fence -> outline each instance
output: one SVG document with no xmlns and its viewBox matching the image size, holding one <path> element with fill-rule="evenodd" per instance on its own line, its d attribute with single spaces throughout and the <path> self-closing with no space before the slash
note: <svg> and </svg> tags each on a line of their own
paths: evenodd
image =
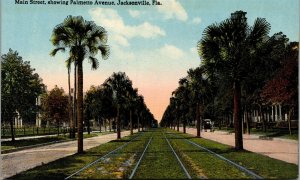
<svg viewBox="0 0 300 180">
<path fill-rule="evenodd" d="M 44 135 L 57 134 L 58 132 L 58 128 L 56 127 L 24 127 L 20 128 L 14 128 L 14 131 L 15 137 L 27 136 Z M 10 138 L 11 136 L 11 128 L 9 127 L 2 127 L 1 130 L 1 138 Z M 59 133 L 61 134 L 65 134 L 69 132 L 69 128 L 67 127 L 60 127 L 59 129 Z"/>
</svg>

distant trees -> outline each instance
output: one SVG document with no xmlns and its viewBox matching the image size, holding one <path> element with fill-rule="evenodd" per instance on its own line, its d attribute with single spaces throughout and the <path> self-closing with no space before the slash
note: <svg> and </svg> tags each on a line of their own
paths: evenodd
<svg viewBox="0 0 300 180">
<path fill-rule="evenodd" d="M 41 104 L 42 114 L 43 118 L 47 120 L 47 121 L 51 121 L 56 124 L 58 131 L 58 136 L 59 134 L 60 123 L 64 122 L 68 121 L 69 110 L 68 107 L 68 97 L 65 93 L 63 89 L 56 86 L 50 91 L 50 92 L 43 95 L 41 99 Z"/>
<path fill-rule="evenodd" d="M 36 101 L 37 97 L 45 91 L 45 87 L 41 79 L 38 74 L 34 72 L 35 70 L 30 65 L 29 61 L 23 61 L 22 57 L 17 53 L 19 52 L 11 50 L 10 48 L 8 53 L 1 56 L 1 94 L 1 112 L 2 122 L 10 122 L 12 142 L 15 140 L 13 128 L 14 120 L 18 112 L 22 119 L 35 119 L 36 114 L 38 109 L 36 105 Z"/>
<path fill-rule="evenodd" d="M 115 119 L 117 127 L 117 139 L 121 138 L 121 127 L 126 125 L 130 127 L 131 132 L 133 132 L 133 127 L 138 127 L 150 126 L 154 119 L 153 115 L 145 105 L 143 97 L 140 95 L 138 95 L 138 90 L 132 87 L 132 82 L 127 75 L 123 72 L 117 72 L 119 73 L 114 73 L 101 85 L 96 87 L 92 86 L 87 92 L 84 102 L 85 111 L 85 115 L 88 119 L 86 120 L 93 119 L 98 120 L 99 123 L 101 120 L 109 119 L 110 122 L 112 118 Z"/>
</svg>

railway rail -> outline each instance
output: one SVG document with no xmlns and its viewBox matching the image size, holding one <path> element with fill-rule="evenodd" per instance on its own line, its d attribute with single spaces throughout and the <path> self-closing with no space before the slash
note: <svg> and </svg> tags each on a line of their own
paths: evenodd
<svg viewBox="0 0 300 180">
<path fill-rule="evenodd" d="M 256 179 L 263 179 L 263 177 L 262 177 L 242 166 L 228 159 L 223 156 L 212 151 L 194 142 L 185 138 L 185 137 L 180 136 L 173 133 L 167 133 L 170 135 L 175 137 L 184 139 L 187 142 L 202 150 L 203 150 L 213 155 L 218 158 L 223 160 L 232 165 L 236 167 L 240 170 L 251 176 Z"/>
<path fill-rule="evenodd" d="M 99 158 L 88 164 L 83 167 L 77 171 L 65 178 L 65 180 L 74 177 L 74 176 L 79 174 L 86 169 L 92 166 L 108 157 L 110 155 L 118 151 L 119 150 L 123 149 L 125 147 L 129 144 L 133 142 L 136 139 L 140 137 L 145 133 L 142 133 L 133 138 L 128 142 L 109 152 Z"/>
</svg>

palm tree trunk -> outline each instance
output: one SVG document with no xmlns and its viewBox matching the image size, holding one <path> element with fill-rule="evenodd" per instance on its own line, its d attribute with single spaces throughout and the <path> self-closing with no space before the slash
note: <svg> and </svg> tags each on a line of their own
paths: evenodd
<svg viewBox="0 0 300 180">
<path fill-rule="evenodd" d="M 78 62 L 78 78 L 77 76 L 78 82 L 78 87 L 77 102 L 77 106 L 78 130 L 78 153 L 83 153 L 83 75 L 82 62 Z"/>
<path fill-rule="evenodd" d="M 133 129 L 132 116 L 132 110 L 130 108 L 130 134 L 133 135 Z"/>
<path fill-rule="evenodd" d="M 73 128 L 74 126 L 73 116 L 72 101 L 71 91 L 70 82 L 70 67 L 68 67 L 68 86 L 69 96 L 68 109 L 69 113 L 70 129 L 70 138 L 75 138 L 75 132 Z"/>
<path fill-rule="evenodd" d="M 179 131 L 179 126 L 180 122 L 179 124 L 179 119 L 177 115 L 177 131 Z"/>
<path fill-rule="evenodd" d="M 74 110 L 73 114 L 74 112 L 73 121 L 74 121 L 73 125 L 74 137 L 75 135 L 75 128 L 77 125 L 78 124 L 77 119 L 77 111 L 76 113 L 77 105 L 77 87 L 78 89 L 77 84 L 77 65 L 75 61 L 74 66 L 74 98 L 73 102 L 74 100 L 73 112 Z"/>
<path fill-rule="evenodd" d="M 118 103 L 117 108 L 117 139 L 121 139 L 121 135 L 120 128 L 121 130 L 120 125 L 120 107 Z"/>
<path fill-rule="evenodd" d="M 201 134 L 200 127 L 201 129 L 200 124 L 200 111 L 199 113 L 200 109 L 199 104 L 198 102 L 196 105 L 196 123 L 197 133 L 197 137 L 201 137 Z"/>
<path fill-rule="evenodd" d="M 140 132 L 140 124 L 139 119 L 140 119 L 138 115 L 137 119 L 138 117 L 138 132 Z"/>
<path fill-rule="evenodd" d="M 240 83 L 237 81 L 235 81 L 234 84 L 234 111 L 233 109 L 234 114 L 234 118 L 235 136 L 235 148 L 238 150 L 243 150 L 243 146 L 242 131 L 242 121 L 240 111 L 241 108 L 239 107 L 241 106 L 240 99 L 241 90 Z"/>
<path fill-rule="evenodd" d="M 99 116 L 98 119 L 99 128 L 100 134 L 102 131 L 102 127 L 100 126 L 102 126 Z"/>
</svg>

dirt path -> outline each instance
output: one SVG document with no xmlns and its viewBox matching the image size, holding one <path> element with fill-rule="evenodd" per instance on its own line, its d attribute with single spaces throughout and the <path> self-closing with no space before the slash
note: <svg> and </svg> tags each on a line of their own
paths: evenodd
<svg viewBox="0 0 300 180">
<path fill-rule="evenodd" d="M 70 142 L 59 143 L 46 146 L 28 149 L 11 153 L 1 155 L 2 159 L 2 173 L 1 178 L 5 179 L 23 171 L 30 169 L 37 166 L 71 155 L 77 153 L 77 141 L 68 141 Z M 110 141 L 116 139 L 116 133 L 113 134 L 101 135 L 100 136 L 84 139 L 84 150 L 86 150 L 99 145 Z M 129 135 L 131 131 L 122 131 L 122 137 Z"/>
<path fill-rule="evenodd" d="M 267 140 L 259 139 L 259 136 L 255 135 L 243 135 L 243 137 L 244 149 L 261 154 L 290 163 L 297 164 L 297 166 L 299 162 L 298 158 L 299 154 L 298 149 L 298 141 L 292 140 L 287 140 L 283 139 L 275 138 L 272 140 Z M 234 139 L 234 133 L 229 134 L 228 132 L 223 131 L 207 132 L 203 132 L 202 130 L 201 135 L 202 137 L 208 139 L 232 146 L 234 146 L 235 142 Z M 197 133 L 195 128 L 187 128 L 186 130 L 188 134 L 196 135 Z M 182 127 L 180 130 L 182 131 Z"/>
</svg>

